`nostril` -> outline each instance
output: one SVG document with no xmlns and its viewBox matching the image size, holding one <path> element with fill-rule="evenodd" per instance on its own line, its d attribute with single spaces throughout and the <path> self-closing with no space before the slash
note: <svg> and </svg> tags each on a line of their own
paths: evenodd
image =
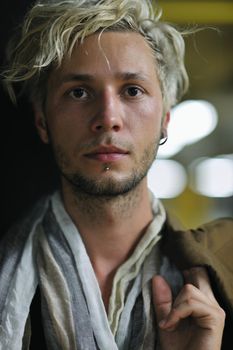
<svg viewBox="0 0 233 350">
<path fill-rule="evenodd" d="M 114 125 L 113 128 L 114 131 L 119 131 L 120 129 L 120 127 L 118 125 Z"/>
<path fill-rule="evenodd" d="M 102 116 L 102 118 L 98 116 L 98 119 L 97 117 L 92 120 L 90 126 L 92 131 L 95 132 L 111 131 L 118 132 L 122 127 L 122 120 L 121 122 L 120 118 L 112 117 L 108 117 Z"/>
<path fill-rule="evenodd" d="M 111 130 L 109 129 L 116 131 L 114 132 L 118 132 L 120 130 L 120 126 L 116 125 L 114 125 L 110 127 L 106 127 L 103 125 L 98 124 L 98 125 L 95 126 L 94 130 L 98 132 L 99 131 L 100 131 L 107 130 L 105 131 Z"/>
</svg>

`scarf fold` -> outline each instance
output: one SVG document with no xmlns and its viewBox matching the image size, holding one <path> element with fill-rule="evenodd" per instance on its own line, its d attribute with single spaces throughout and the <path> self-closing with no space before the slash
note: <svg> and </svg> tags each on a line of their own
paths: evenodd
<svg viewBox="0 0 233 350">
<path fill-rule="evenodd" d="M 52 196 L 41 201 L 23 223 L 14 228 L 6 237 L 0 248 L 1 259 L 0 280 L 0 350 L 21 350 L 25 327 L 29 312 L 31 302 L 38 284 L 41 292 L 42 314 L 45 336 L 48 348 L 52 350 L 109 350 L 144 349 L 151 350 L 155 348 L 156 332 L 153 307 L 151 300 L 151 278 L 162 269 L 164 274 L 171 269 L 170 263 L 160 255 L 158 243 L 161 237 L 160 232 L 165 220 L 165 212 L 159 200 L 153 199 L 152 206 L 155 218 L 130 258 L 119 268 L 115 276 L 107 315 L 103 302 L 100 289 L 90 260 L 81 237 L 76 227 L 65 210 L 58 192 Z"/>
</svg>

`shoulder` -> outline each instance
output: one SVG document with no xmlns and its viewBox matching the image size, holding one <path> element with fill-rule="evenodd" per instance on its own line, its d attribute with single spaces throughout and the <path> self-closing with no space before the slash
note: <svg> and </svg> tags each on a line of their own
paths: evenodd
<svg viewBox="0 0 233 350">
<path fill-rule="evenodd" d="M 166 254 L 170 255 L 182 265 L 182 261 L 193 261 L 197 264 L 201 264 L 202 259 L 207 262 L 212 259 L 218 259 L 226 264 L 230 267 L 229 264 L 233 265 L 233 218 L 220 218 L 204 224 L 199 227 L 190 229 L 177 229 L 172 226 L 169 221 L 166 222 L 163 237 L 163 248 Z"/>
<path fill-rule="evenodd" d="M 161 247 L 163 254 L 167 256 L 176 266 L 180 271 L 197 266 L 202 266 L 207 268 L 210 277 L 213 290 L 221 305 L 224 305 L 224 309 L 230 311 L 232 321 L 233 317 L 233 252 L 233 218 L 222 218 L 206 223 L 194 229 L 176 229 L 167 221 L 164 228 L 163 237 L 161 241 Z"/>
<path fill-rule="evenodd" d="M 190 230 L 194 237 L 200 238 L 204 238 L 208 241 L 209 240 L 213 241 L 215 240 L 217 241 L 219 245 L 224 245 L 226 242 L 233 241 L 233 218 L 220 218 L 202 225 L 196 229 L 192 230 Z M 204 233 L 205 235 L 202 234 Z"/>
<path fill-rule="evenodd" d="M 218 254 L 223 249 L 225 249 L 230 246 L 233 247 L 233 218 L 220 218 L 222 219 L 217 219 L 213 221 L 206 223 L 195 229 L 190 229 L 185 233 L 190 236 L 190 240 L 192 240 L 200 244 L 205 248 L 208 249 L 214 253 Z"/>
<path fill-rule="evenodd" d="M 231 270 L 233 265 L 233 218 L 225 218 L 223 219 L 217 219 L 211 222 L 204 224 L 195 230 L 191 230 L 191 234 L 196 241 L 208 252 L 221 262 L 226 267 Z"/>
</svg>

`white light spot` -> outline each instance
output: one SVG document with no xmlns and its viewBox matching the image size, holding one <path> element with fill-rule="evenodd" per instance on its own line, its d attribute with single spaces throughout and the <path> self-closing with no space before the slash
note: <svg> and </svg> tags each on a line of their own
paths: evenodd
<svg viewBox="0 0 233 350">
<path fill-rule="evenodd" d="M 205 137 L 211 133 L 216 127 L 218 120 L 218 115 L 216 110 L 214 106 L 210 103 L 206 101 L 202 100 L 188 100 L 179 104 L 171 110 L 171 117 L 168 129 L 168 140 L 166 144 L 159 147 L 158 157 L 165 158 L 171 157 L 183 149 L 186 145 L 194 143 Z"/>
<path fill-rule="evenodd" d="M 229 197 L 233 195 L 233 156 L 220 156 L 215 158 L 202 158 L 192 163 L 190 168 L 191 180 L 190 185 L 194 191 L 209 197 Z"/>
<path fill-rule="evenodd" d="M 156 197 L 161 198 L 172 198 L 176 197 L 183 192 L 185 188 L 187 183 L 187 179 L 186 172 L 183 166 L 179 163 L 173 160 L 163 160 L 157 159 L 152 165 L 149 171 L 148 176 L 148 186 L 153 193 L 154 193 Z"/>
</svg>

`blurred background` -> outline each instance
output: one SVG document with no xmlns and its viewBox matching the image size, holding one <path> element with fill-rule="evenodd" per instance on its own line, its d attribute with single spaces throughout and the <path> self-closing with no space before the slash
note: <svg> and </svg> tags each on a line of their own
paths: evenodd
<svg viewBox="0 0 233 350">
<path fill-rule="evenodd" d="M 207 1 L 187 0 L 183 1 L 169 0 L 161 0 L 156 2 L 162 7 L 163 14 L 162 18 L 166 21 L 177 25 L 184 30 L 194 28 L 203 28 L 194 34 L 185 36 L 186 48 L 186 65 L 190 80 L 190 87 L 182 102 L 172 113 L 172 117 L 168 134 L 168 140 L 166 144 L 160 147 L 159 156 L 160 160 L 150 175 L 151 186 L 162 200 L 167 208 L 173 213 L 187 226 L 197 226 L 206 221 L 226 216 L 233 216 L 233 1 Z M 158 168 L 164 183 L 160 187 L 156 179 L 156 172 Z M 173 176 L 172 186 L 170 180 Z"/>
<path fill-rule="evenodd" d="M 153 165 L 149 173 L 149 186 L 163 202 L 166 208 L 186 226 L 195 227 L 207 221 L 221 217 L 233 216 L 233 1 L 193 1 L 160 0 L 155 2 L 163 11 L 162 18 L 184 30 L 192 28 L 203 28 L 194 34 L 185 36 L 186 48 L 186 65 L 190 80 L 190 87 L 182 102 L 172 111 L 167 143 L 160 147 L 157 161 Z M 5 231 L 14 221 L 24 213 L 41 194 L 50 192 L 58 184 L 52 157 L 47 148 L 41 144 L 35 131 L 33 124 L 32 112 L 26 101 L 20 100 L 18 108 L 13 106 L 1 87 L 0 92 L 2 132 L 1 147 L 3 151 L 2 166 L 3 181 L 2 192 L 2 208 L 1 232 Z M 12 31 L 25 12 L 31 1 L 27 0 L 1 0 L 0 9 L 0 64 L 3 64 L 3 55 L 6 43 Z"/>
</svg>

